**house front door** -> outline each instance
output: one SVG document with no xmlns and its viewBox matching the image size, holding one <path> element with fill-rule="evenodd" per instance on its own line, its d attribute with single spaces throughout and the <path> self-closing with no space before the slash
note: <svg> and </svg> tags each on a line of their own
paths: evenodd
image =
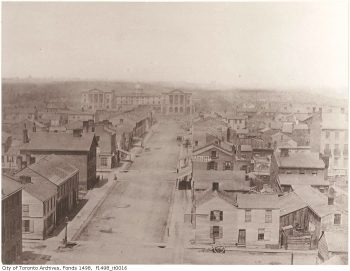
<svg viewBox="0 0 350 271">
<path fill-rule="evenodd" d="M 240 245 L 245 245 L 246 241 L 246 231 L 245 229 L 241 229 L 239 230 L 238 243 Z"/>
</svg>

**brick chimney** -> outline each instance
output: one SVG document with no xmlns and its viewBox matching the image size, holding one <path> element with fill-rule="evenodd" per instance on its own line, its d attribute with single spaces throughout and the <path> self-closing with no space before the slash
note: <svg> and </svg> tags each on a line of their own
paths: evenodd
<svg viewBox="0 0 350 271">
<path fill-rule="evenodd" d="M 19 177 L 21 184 L 24 184 L 31 183 L 31 176 L 25 176 L 23 175 Z"/>
<path fill-rule="evenodd" d="M 24 124 L 23 135 L 23 143 L 29 143 L 28 131 L 26 127 L 26 124 Z"/>
</svg>

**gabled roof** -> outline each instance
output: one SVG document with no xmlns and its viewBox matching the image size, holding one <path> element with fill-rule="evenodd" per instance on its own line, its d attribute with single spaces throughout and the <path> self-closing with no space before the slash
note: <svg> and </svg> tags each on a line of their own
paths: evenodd
<svg viewBox="0 0 350 271">
<path fill-rule="evenodd" d="M 11 178 L 5 175 L 2 175 L 1 181 L 2 197 L 2 199 L 4 199 L 22 189 L 22 186 L 14 180 Z"/>
<path fill-rule="evenodd" d="M 321 218 L 337 211 L 344 211 L 337 205 L 328 205 L 328 201 L 327 196 L 324 195 L 315 188 L 310 187 L 312 186 L 300 185 L 293 185 L 292 188 L 295 194 L 296 194 Z"/>
<path fill-rule="evenodd" d="M 32 170 L 44 177 L 53 183 L 59 185 L 66 181 L 70 177 L 79 171 L 76 167 L 66 162 L 62 157 L 53 154 L 44 157 L 35 163 L 28 166 Z"/>
<path fill-rule="evenodd" d="M 238 194 L 237 197 L 237 202 L 238 208 L 243 209 L 279 209 L 278 202 L 278 197 L 277 195 L 257 194 Z"/>
<path fill-rule="evenodd" d="M 291 213 L 304 208 L 308 206 L 296 193 L 292 192 L 290 192 L 278 198 L 280 210 L 280 215 L 283 216 L 287 214 Z"/>
<path fill-rule="evenodd" d="M 36 132 L 38 133 L 33 133 L 30 139 L 30 142 L 22 145 L 21 151 L 31 150 L 36 151 L 89 151 L 93 142 L 95 137 L 93 133 L 83 133 L 81 137 L 76 137 L 71 134 L 65 133 L 56 133 Z"/>
<path fill-rule="evenodd" d="M 195 201 L 197 207 L 198 206 L 216 197 L 220 198 L 224 200 L 230 204 L 234 206 L 236 205 L 236 198 L 235 194 L 223 191 L 212 191 L 212 189 L 211 188 L 201 193 L 201 195 L 197 197 L 196 197 Z"/>
<path fill-rule="evenodd" d="M 224 149 L 218 145 L 213 143 L 211 143 L 207 145 L 199 148 L 193 151 L 193 155 L 200 155 L 200 154 L 213 148 L 214 148 L 226 154 L 231 156 L 233 155 L 232 152 L 229 151 Z"/>
<path fill-rule="evenodd" d="M 31 178 L 31 182 L 29 183 L 22 184 L 23 190 L 30 194 L 34 197 L 38 199 L 43 202 L 49 199 L 57 194 L 57 186 L 28 167 L 20 171 L 15 174 L 15 178 L 18 179 L 22 176 L 30 176 Z"/>
</svg>

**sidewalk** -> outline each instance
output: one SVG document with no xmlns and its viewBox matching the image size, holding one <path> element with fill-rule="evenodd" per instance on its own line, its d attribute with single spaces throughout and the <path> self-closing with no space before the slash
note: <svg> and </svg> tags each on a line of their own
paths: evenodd
<svg viewBox="0 0 350 271">
<path fill-rule="evenodd" d="M 293 254 L 291 253 L 298 254 L 317 254 L 317 250 L 295 250 L 277 249 L 257 248 L 238 247 L 234 246 L 225 246 L 225 250 L 228 251 L 252 252 L 269 253 L 286 253 Z M 194 244 L 196 245 L 188 245 L 187 244 L 186 249 L 201 250 L 211 249 L 213 245 L 208 245 L 202 244 L 204 245 L 198 244 Z"/>
<path fill-rule="evenodd" d="M 84 198 L 87 202 L 79 212 L 72 220 L 68 222 L 67 233 L 67 237 L 68 241 L 73 242 L 77 240 L 82 232 L 86 227 L 95 214 L 99 208 L 103 203 L 108 196 L 119 183 L 119 182 L 114 180 L 114 176 L 120 172 L 127 169 L 131 166 L 131 162 L 125 162 L 121 167 L 113 169 L 108 175 L 108 179 L 106 183 L 100 187 L 96 187 L 88 191 Z M 23 240 L 24 247 L 28 247 L 32 250 L 40 246 L 40 247 L 45 246 L 45 254 L 49 254 L 54 253 L 60 247 L 65 236 L 65 228 L 63 228 L 60 233 L 56 236 L 49 238 L 45 240 Z M 154 132 L 155 126 L 159 126 L 156 124 L 151 127 L 149 131 L 144 138 L 145 143 L 150 139 Z M 142 148 L 139 146 L 134 146 L 130 151 L 131 153 L 138 154 L 142 152 Z"/>
</svg>

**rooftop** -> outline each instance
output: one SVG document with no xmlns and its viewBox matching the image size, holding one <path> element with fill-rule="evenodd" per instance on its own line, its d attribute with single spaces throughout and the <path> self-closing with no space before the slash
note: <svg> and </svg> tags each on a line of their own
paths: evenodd
<svg viewBox="0 0 350 271">
<path fill-rule="evenodd" d="M 30 142 L 22 145 L 21 152 L 22 150 L 49 151 L 89 151 L 93 142 L 94 138 L 94 133 L 83 133 L 82 136 L 76 137 L 71 134 L 65 133 L 56 133 L 36 132 L 38 133 L 33 133 L 30 139 Z"/>
<path fill-rule="evenodd" d="M 276 195 L 256 194 L 238 194 L 237 196 L 237 200 L 238 208 L 245 209 L 279 209 L 278 202 L 278 196 Z"/>
<path fill-rule="evenodd" d="M 303 152 L 297 153 L 291 153 L 289 152 L 288 156 L 280 156 L 280 152 L 276 152 L 276 159 L 279 167 L 282 168 L 307 168 L 320 169 L 324 169 L 325 165 L 322 159 L 320 159 L 318 153 L 307 153 Z"/>
<path fill-rule="evenodd" d="M 319 217 L 323 217 L 330 214 L 334 213 L 336 211 L 341 211 L 341 208 L 337 205 L 328 205 L 328 201 L 327 197 L 316 189 L 306 185 L 293 185 L 292 188 L 295 194 L 297 194 Z"/>
<path fill-rule="evenodd" d="M 196 193 L 197 194 L 195 202 L 196 202 L 196 206 L 200 205 L 212 199 L 217 197 L 222 199 L 226 201 L 232 205 L 235 206 L 237 202 L 236 201 L 236 195 L 233 193 L 231 193 L 223 191 L 218 190 L 220 191 L 215 190 L 214 192 L 211 188 L 201 193 L 200 194 Z"/>
<path fill-rule="evenodd" d="M 296 193 L 292 192 L 290 192 L 278 198 L 279 202 L 280 211 L 280 215 L 283 216 L 285 215 L 293 212 L 299 210 L 308 206 Z"/>
<path fill-rule="evenodd" d="M 231 170 L 224 171 L 220 171 L 210 170 L 212 171 L 204 170 L 193 170 L 193 176 L 195 189 L 199 189 L 203 190 L 211 188 L 213 182 L 219 182 L 219 189 L 224 190 L 228 190 L 232 191 L 234 190 L 245 191 L 249 191 L 250 187 L 249 182 L 245 181 L 245 171 L 229 171 Z"/>
<path fill-rule="evenodd" d="M 328 181 L 324 180 L 324 176 L 320 175 L 316 175 L 302 174 L 279 174 L 278 178 L 279 180 L 280 185 L 303 185 L 318 186 L 322 185 L 326 186 L 330 185 Z"/>
<path fill-rule="evenodd" d="M 59 185 L 65 181 L 74 174 L 78 172 L 78 169 L 65 161 L 62 157 L 53 154 L 45 157 L 41 159 L 35 163 L 29 166 L 29 168 L 49 180 L 54 184 Z"/>
<path fill-rule="evenodd" d="M 22 186 L 16 182 L 16 181 L 9 177 L 5 175 L 2 175 L 1 182 L 2 195 L 2 199 L 4 199 L 9 196 L 22 189 Z"/>
<path fill-rule="evenodd" d="M 29 176 L 31 177 L 31 181 L 21 185 L 23 186 L 23 190 L 30 194 L 41 201 L 45 201 L 49 199 L 57 194 L 57 187 L 51 182 L 39 174 L 33 171 L 31 168 L 27 167 L 20 171 L 15 174 L 15 178 L 18 179 L 22 176 Z"/>
</svg>

